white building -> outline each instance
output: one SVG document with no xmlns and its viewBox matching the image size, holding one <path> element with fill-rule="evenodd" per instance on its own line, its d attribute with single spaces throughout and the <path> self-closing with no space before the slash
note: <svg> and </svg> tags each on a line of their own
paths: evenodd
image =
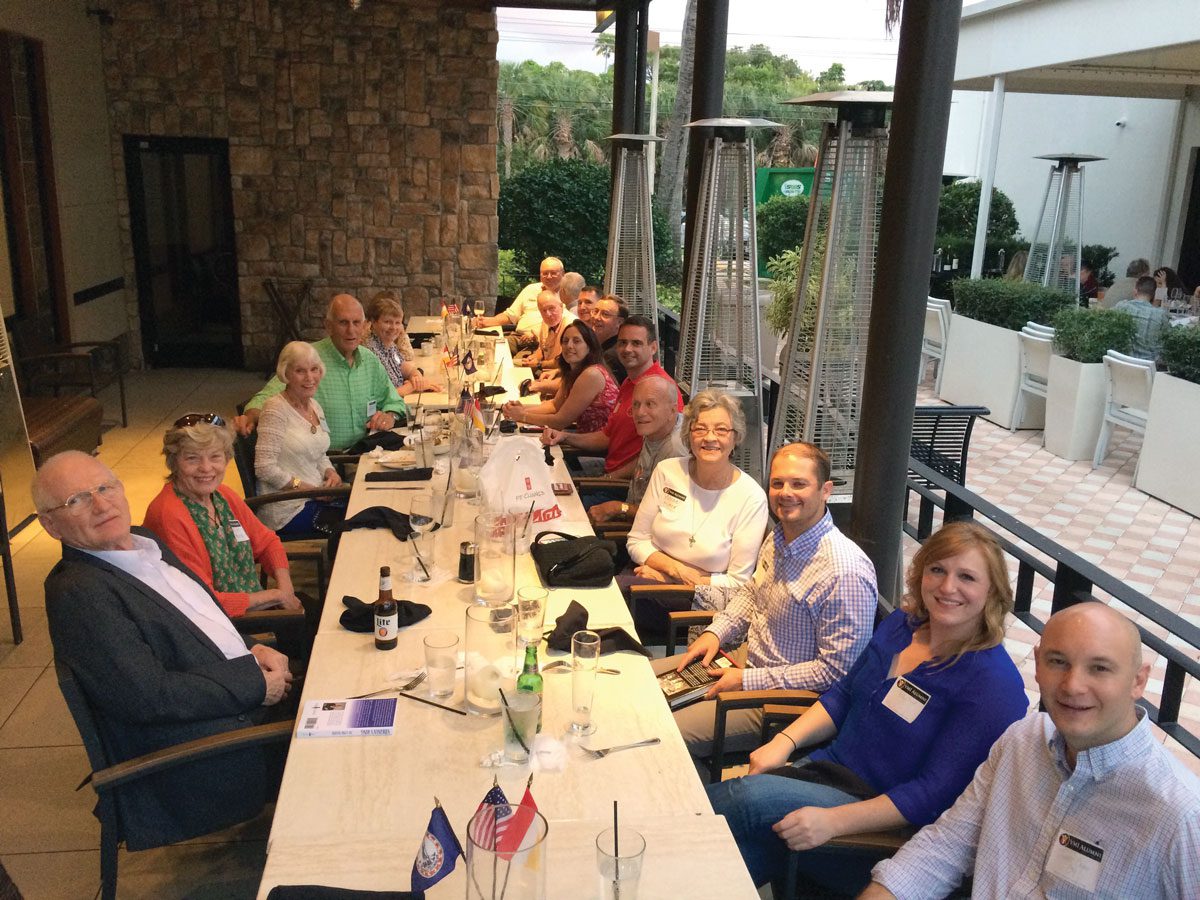
<svg viewBox="0 0 1200 900">
<path fill-rule="evenodd" d="M 1061 152 L 1106 156 L 1106 160 L 1086 165 L 1083 241 L 1118 247 L 1119 255 L 1110 266 L 1120 276 L 1129 260 L 1139 256 L 1178 269 L 1188 285 L 1200 284 L 1200 0 L 968 0 L 963 12 L 944 171 L 984 177 L 994 164 L 994 183 L 1014 201 L 1024 236 L 1032 236 L 1051 164 L 1035 156 Z M 998 139 L 993 143 L 993 115 L 998 113 Z"/>
</svg>

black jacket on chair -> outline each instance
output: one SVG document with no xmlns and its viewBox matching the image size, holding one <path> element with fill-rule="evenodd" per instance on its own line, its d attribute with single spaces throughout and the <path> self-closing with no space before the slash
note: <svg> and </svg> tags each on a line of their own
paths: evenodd
<svg viewBox="0 0 1200 900">
<path fill-rule="evenodd" d="M 69 667 L 83 691 L 97 721 L 106 760 L 90 759 L 96 768 L 187 741 L 259 723 L 265 719 L 265 680 L 253 655 L 227 660 L 215 644 L 168 600 L 131 575 L 89 553 L 64 545 L 63 557 L 46 578 L 45 593 L 50 635 L 57 660 Z M 120 789 L 118 796 L 122 837 L 131 851 L 191 838 L 255 816 L 274 792 L 266 752 L 256 747 L 180 766 Z M 158 542 L 164 561 L 191 576 L 207 593 L 207 588 L 152 533 L 137 527 L 133 531 Z"/>
</svg>

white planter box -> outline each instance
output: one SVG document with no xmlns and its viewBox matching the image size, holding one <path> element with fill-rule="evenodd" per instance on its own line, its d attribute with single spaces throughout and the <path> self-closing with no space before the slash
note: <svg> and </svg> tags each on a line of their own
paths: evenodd
<svg viewBox="0 0 1200 900">
<path fill-rule="evenodd" d="M 1200 445 L 1200 385 L 1160 372 L 1154 379 L 1146 430 L 1138 466 L 1137 488 L 1195 516 L 1200 516 L 1200 480 L 1196 476 L 1193 463 L 1196 450 Z"/>
<path fill-rule="evenodd" d="M 1052 453 L 1067 460 L 1089 460 L 1093 457 L 1103 418 L 1106 388 L 1103 363 L 1083 364 L 1055 354 L 1050 358 L 1046 408 L 1045 447 Z"/>
<path fill-rule="evenodd" d="M 987 406 L 992 413 L 984 418 L 1004 428 L 1009 428 L 1019 379 L 1020 356 L 1017 332 L 954 314 L 951 323 L 944 360 L 945 371 L 942 377 L 940 399 L 953 404 Z M 1045 402 L 1040 398 L 1030 396 L 1027 401 L 1020 428 L 1042 429 L 1045 415 Z"/>
</svg>

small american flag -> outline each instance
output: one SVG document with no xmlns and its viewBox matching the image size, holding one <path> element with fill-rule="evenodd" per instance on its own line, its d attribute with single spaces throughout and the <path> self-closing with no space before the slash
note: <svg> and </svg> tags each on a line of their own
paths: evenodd
<svg viewBox="0 0 1200 900">
<path fill-rule="evenodd" d="M 514 812 L 502 789 L 494 784 L 484 797 L 473 818 L 469 830 L 470 837 L 478 847 L 495 848 L 500 844 L 509 825 L 514 816 Z M 483 816 L 480 812 L 487 812 Z"/>
</svg>

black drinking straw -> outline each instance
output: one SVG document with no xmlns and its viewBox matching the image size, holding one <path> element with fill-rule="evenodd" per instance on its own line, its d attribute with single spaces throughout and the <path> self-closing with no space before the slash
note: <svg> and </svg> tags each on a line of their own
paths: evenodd
<svg viewBox="0 0 1200 900">
<path fill-rule="evenodd" d="M 619 839 L 618 818 L 618 801 L 614 799 L 613 803 L 614 861 L 614 895 L 619 898 L 620 894 L 620 890 L 619 886 L 620 876 Z"/>
</svg>

